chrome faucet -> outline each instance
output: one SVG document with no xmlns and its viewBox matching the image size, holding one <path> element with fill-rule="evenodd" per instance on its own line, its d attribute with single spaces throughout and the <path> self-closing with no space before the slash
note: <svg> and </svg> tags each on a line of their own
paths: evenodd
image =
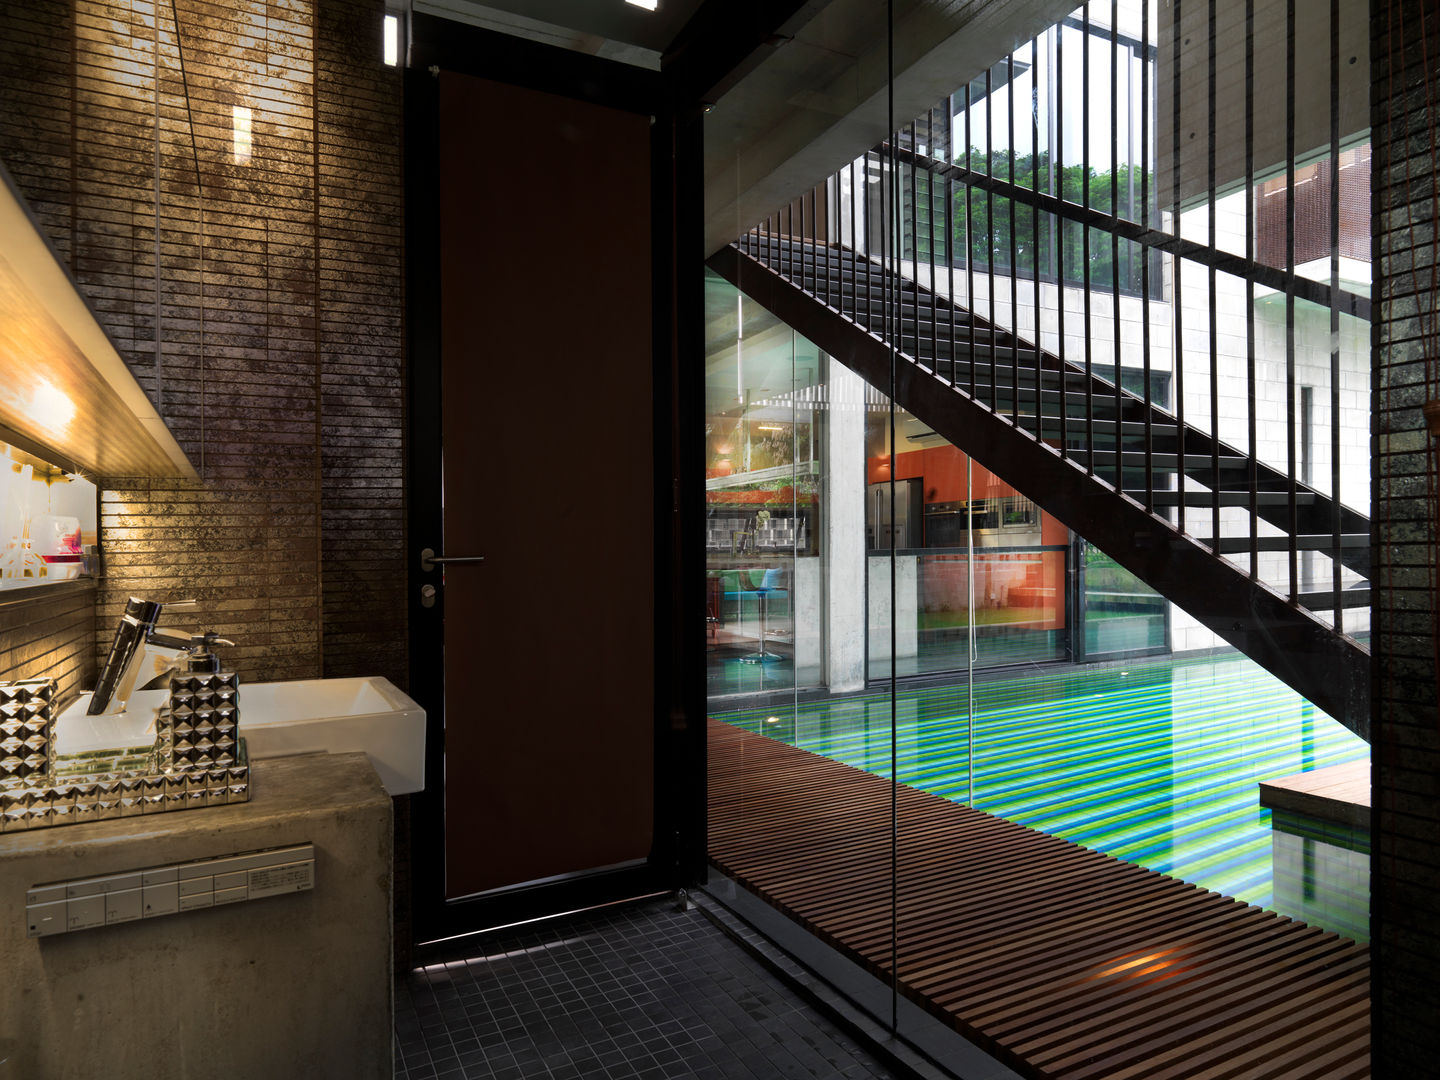
<svg viewBox="0 0 1440 1080">
<path fill-rule="evenodd" d="M 156 624 L 162 609 L 162 604 L 130 597 L 87 710 L 88 715 L 111 714 L 123 712 L 145 665 L 145 656 L 150 649 L 173 651 L 177 667 L 180 655 L 194 647 L 193 639 L 165 631 L 157 631 Z M 196 607 L 196 601 L 188 600 L 169 604 L 170 609 Z M 152 681 L 154 674 L 144 681 Z"/>
</svg>

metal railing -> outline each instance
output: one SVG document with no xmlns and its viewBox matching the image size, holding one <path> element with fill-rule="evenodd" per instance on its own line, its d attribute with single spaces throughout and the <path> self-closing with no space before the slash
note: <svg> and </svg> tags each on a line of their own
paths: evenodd
<svg viewBox="0 0 1440 1080">
<path fill-rule="evenodd" d="M 760 225 L 742 242 L 745 250 L 832 309 L 890 341 L 900 353 L 1190 536 L 1296 603 L 1323 613 L 1338 632 L 1367 629 L 1345 610 L 1366 603 L 1368 518 L 1342 502 L 1353 484 L 1355 502 L 1368 502 L 1367 399 L 1369 297 L 1341 277 L 1340 175 L 1369 157 L 1342 158 L 1338 3 L 1330 4 L 1329 142 L 1297 147 L 1295 106 L 1297 25 L 1294 4 L 1284 14 L 1284 132 L 1257 128 L 1256 49 L 1279 55 L 1281 43 L 1255 40 L 1255 0 L 1245 0 L 1243 28 L 1221 20 L 1215 2 L 1153 17 L 1149 3 L 1122 4 L 1097 0 L 1031 41 Z M 1256 204 L 1284 194 L 1285 265 L 1264 264 L 1256 258 Z M 1328 268 L 1294 265 L 1296 228 L 1330 233 Z M 1328 181 L 1328 199 L 1318 200 L 1328 221 L 1297 220 L 1297 188 Z M 1243 37 L 1243 77 L 1221 84 L 1218 58 L 1236 34 Z M 1216 116 L 1238 106 L 1244 109 L 1243 151 L 1225 141 Z M 1284 148 L 1284 161 L 1257 161 L 1257 141 Z M 1358 346 L 1349 369 L 1341 361 L 1346 334 Z M 1300 158 L 1307 149 L 1330 165 L 1316 169 Z M 1328 427 L 1328 448 L 1315 440 Z"/>
</svg>

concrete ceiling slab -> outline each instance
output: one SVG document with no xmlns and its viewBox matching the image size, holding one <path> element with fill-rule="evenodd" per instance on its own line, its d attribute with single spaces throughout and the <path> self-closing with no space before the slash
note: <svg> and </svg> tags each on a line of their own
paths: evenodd
<svg viewBox="0 0 1440 1080">
<path fill-rule="evenodd" d="M 414 10 L 566 48 L 659 70 L 661 54 L 700 7 L 704 0 L 661 0 L 653 13 L 622 0 L 484 0 L 416 0 Z"/>
<path fill-rule="evenodd" d="M 872 0 L 832 0 L 749 75 L 718 101 L 705 122 L 706 245 L 708 256 L 881 140 L 890 129 L 887 90 L 889 63 L 885 6 Z M 1073 10 L 1076 0 L 896 0 L 894 42 L 894 123 L 903 124 Z"/>
</svg>

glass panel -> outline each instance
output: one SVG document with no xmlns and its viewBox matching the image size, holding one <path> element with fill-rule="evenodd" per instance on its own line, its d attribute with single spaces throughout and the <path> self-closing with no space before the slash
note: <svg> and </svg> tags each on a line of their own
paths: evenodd
<svg viewBox="0 0 1440 1080">
<path fill-rule="evenodd" d="M 1342 251 L 1339 289 L 1329 245 L 1323 274 L 1307 274 L 1304 243 L 1277 266 L 1259 256 L 1276 224 L 1257 208 L 1276 176 L 1286 203 L 1305 177 L 1369 176 L 1362 131 L 1347 128 L 1286 163 L 1274 122 L 1294 93 L 1246 95 L 1244 26 L 1238 11 L 1122 0 L 1089 4 L 984 70 L 960 72 L 956 89 L 874 148 L 844 147 L 822 189 L 836 200 L 826 242 L 795 225 L 794 204 L 741 246 L 778 276 L 776 302 L 808 305 L 802 315 L 823 344 L 831 317 L 896 336 L 897 403 L 837 363 L 820 372 L 829 406 L 812 424 L 823 452 L 789 458 L 792 471 L 813 460 L 820 498 L 824 658 L 812 680 L 801 661 L 798 549 L 792 699 L 784 712 L 769 699 L 719 702 L 736 725 L 1256 904 L 1363 937 L 1362 840 L 1269 814 L 1258 785 L 1329 767 L 1364 767 L 1365 744 L 1211 630 L 1221 622 L 1175 569 L 1203 544 L 1212 564 L 1184 563 L 1229 595 L 1245 596 L 1251 573 L 1351 634 L 1368 628 L 1363 607 L 1326 613 L 1320 594 L 1362 586 L 1364 517 L 1336 506 L 1368 507 L 1368 325 L 1353 316 L 1368 290 L 1368 248 Z M 963 1000 L 972 965 L 964 939 L 940 946 L 946 920 L 974 913 L 939 885 L 951 871 L 929 864 L 927 843 L 947 839 L 939 825 L 908 847 L 901 813 L 898 911 L 902 972 Z M 1235 609 L 1233 638 L 1288 680 L 1313 661 L 1273 644 L 1310 635 L 1318 623 L 1259 624 L 1273 600 L 1257 588 Z M 1282 4 L 1256 3 L 1264 86 L 1275 86 L 1275 54 L 1294 32 Z M 838 898 L 826 902 L 865 930 L 872 970 L 888 969 L 889 911 L 855 912 Z M 946 414 L 907 364 L 971 397 Z M 1206 608 L 1204 623 L 1185 614 L 1125 566 L 1145 567 L 1173 598 Z M 1063 451 L 1075 475 L 1059 479 L 1021 438 Z M 1036 494 L 1126 561 L 1083 541 L 1026 496 Z M 985 469 L 964 454 L 970 418 L 984 426 Z M 1354 644 L 1310 636 L 1328 656 Z M 891 898 L 889 883 L 870 878 L 867 896 Z M 1345 213 L 1342 194 L 1308 216 Z M 1231 116 L 1254 116 L 1253 146 Z M 1002 435 L 988 408 L 1019 430 Z M 828 835 L 843 849 L 848 822 Z M 936 430 L 897 405 L 934 417 Z M 893 292 L 893 271 L 913 282 Z"/>
<path fill-rule="evenodd" d="M 1168 614 L 1170 605 L 1157 593 L 1098 549 L 1081 541 L 1082 591 L 1085 658 L 1092 661 L 1127 654 L 1163 651 L 1168 647 Z"/>
<path fill-rule="evenodd" d="M 707 373 L 706 468 L 707 632 L 710 695 L 780 691 L 824 681 L 820 628 L 823 616 L 821 465 L 825 433 L 819 410 L 823 359 L 817 349 L 716 275 L 707 275 Z"/>
<path fill-rule="evenodd" d="M 970 462 L 966 455 L 902 409 L 897 415 L 897 431 L 904 447 L 894 457 L 895 489 L 893 510 L 890 489 L 889 418 L 880 393 L 872 388 L 873 408 L 868 414 L 866 532 L 870 581 L 869 668 L 871 680 L 889 677 L 891 665 L 890 546 L 895 548 L 895 672 L 900 677 L 966 670 L 971 637 L 971 566 L 968 548 L 974 543 L 975 664 L 980 667 L 1064 659 L 1069 649 L 1066 593 L 1069 530 L 994 473 Z"/>
</svg>

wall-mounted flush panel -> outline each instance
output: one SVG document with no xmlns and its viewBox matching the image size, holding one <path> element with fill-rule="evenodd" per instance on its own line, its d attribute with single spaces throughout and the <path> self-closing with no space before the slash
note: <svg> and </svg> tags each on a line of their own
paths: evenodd
<svg viewBox="0 0 1440 1080">
<path fill-rule="evenodd" d="M 81 879 L 36 885 L 27 890 L 25 913 L 28 937 L 41 937 L 307 890 L 314 888 L 314 847 L 307 843 Z"/>
</svg>

